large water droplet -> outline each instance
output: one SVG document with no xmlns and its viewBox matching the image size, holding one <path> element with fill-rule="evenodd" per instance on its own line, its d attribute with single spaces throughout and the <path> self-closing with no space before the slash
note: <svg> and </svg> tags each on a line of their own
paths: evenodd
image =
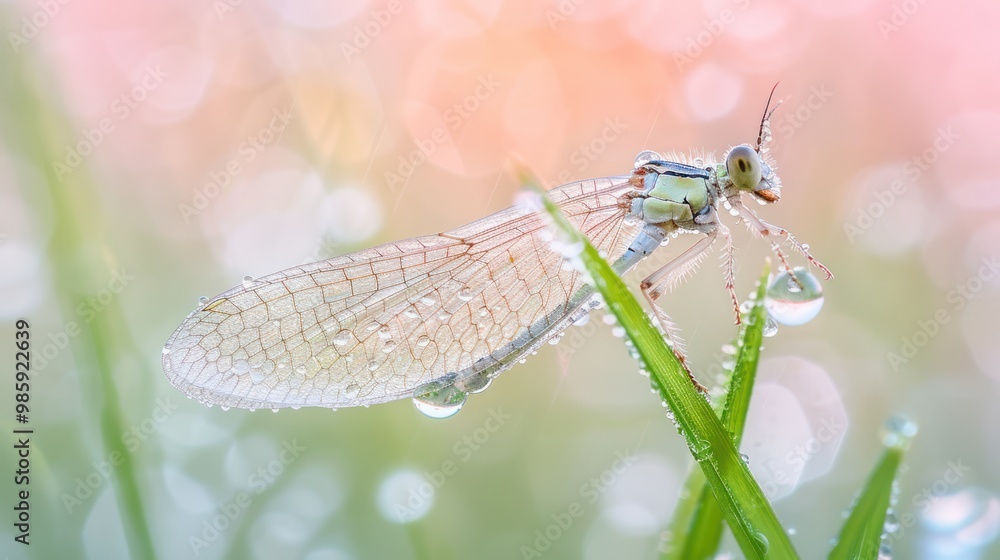
<svg viewBox="0 0 1000 560">
<path fill-rule="evenodd" d="M 906 416 L 900 415 L 892 417 L 886 421 L 881 430 L 881 438 L 884 445 L 888 447 L 896 447 L 906 449 L 909 445 L 910 441 L 916 434 L 918 430 L 917 424 Z"/>
<path fill-rule="evenodd" d="M 663 160 L 663 156 L 655 151 L 649 150 L 645 150 L 636 155 L 634 162 L 634 168 L 637 169 L 653 160 Z"/>
<path fill-rule="evenodd" d="M 418 411 L 426 416 L 439 419 L 451 417 L 459 411 L 467 400 L 467 394 L 453 385 L 445 385 L 443 386 L 435 387 L 428 391 L 424 388 L 419 388 L 413 398 L 413 402 Z"/>
<path fill-rule="evenodd" d="M 804 324 L 817 316 L 821 309 L 824 301 L 822 284 L 812 273 L 802 267 L 798 267 L 793 270 L 795 280 L 786 272 L 782 272 L 773 279 L 766 292 L 765 305 L 768 312 L 776 321 L 782 324 L 792 326 Z"/>
</svg>

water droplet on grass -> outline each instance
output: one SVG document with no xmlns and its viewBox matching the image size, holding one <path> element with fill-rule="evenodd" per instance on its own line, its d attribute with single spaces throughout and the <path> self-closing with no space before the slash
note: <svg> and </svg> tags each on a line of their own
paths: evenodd
<svg viewBox="0 0 1000 560">
<path fill-rule="evenodd" d="M 778 331 L 778 326 L 774 319 L 769 315 L 765 319 L 765 323 L 761 334 L 765 337 L 772 337 L 776 335 Z"/>
<path fill-rule="evenodd" d="M 821 309 L 824 301 L 822 284 L 812 273 L 802 267 L 793 268 L 795 280 L 786 272 L 782 272 L 773 279 L 766 292 L 765 305 L 770 315 L 779 323 L 791 326 L 800 325 L 810 321 L 817 316 Z"/>
<path fill-rule="evenodd" d="M 909 446 L 910 441 L 916 434 L 918 430 L 917 424 L 907 417 L 901 415 L 897 415 L 886 421 L 881 431 L 881 438 L 884 445 L 888 447 L 897 447 L 905 449 Z"/>
</svg>

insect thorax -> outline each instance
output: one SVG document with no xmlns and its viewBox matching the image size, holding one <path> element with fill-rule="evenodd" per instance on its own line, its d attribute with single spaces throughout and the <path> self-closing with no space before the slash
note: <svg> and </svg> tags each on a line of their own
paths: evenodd
<svg viewBox="0 0 1000 560">
<path fill-rule="evenodd" d="M 700 225 L 710 222 L 716 200 L 720 195 L 716 170 L 711 167 L 701 168 L 669 161 L 653 160 L 635 169 L 630 182 L 638 189 L 632 196 L 629 213 L 633 218 L 671 230 L 676 229 L 700 229 Z"/>
</svg>

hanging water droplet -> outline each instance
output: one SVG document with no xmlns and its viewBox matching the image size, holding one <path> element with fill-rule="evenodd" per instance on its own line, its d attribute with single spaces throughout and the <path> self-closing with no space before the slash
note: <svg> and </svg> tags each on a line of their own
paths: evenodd
<svg viewBox="0 0 1000 560">
<path fill-rule="evenodd" d="M 345 329 L 338 332 L 334 337 L 332 341 L 334 345 L 343 346 L 348 344 L 353 340 L 353 335 L 350 331 Z"/>
<path fill-rule="evenodd" d="M 778 331 L 778 326 L 774 319 L 769 315 L 765 319 L 765 323 L 761 334 L 765 337 L 772 337 L 776 335 Z"/>
<path fill-rule="evenodd" d="M 782 324 L 792 326 L 804 324 L 817 316 L 821 309 L 824 301 L 822 284 L 812 273 L 801 267 L 793 268 L 794 278 L 784 271 L 773 279 L 768 288 L 764 302 L 769 314 L 778 322 Z"/>
<path fill-rule="evenodd" d="M 590 318 L 590 313 L 586 313 L 576 319 L 573 323 L 574 326 L 584 326 L 589 322 Z"/>
<path fill-rule="evenodd" d="M 637 169 L 647 164 L 652 161 L 663 161 L 663 156 L 657 152 L 652 150 L 645 150 L 637 154 L 634 160 L 634 168 Z"/>
<path fill-rule="evenodd" d="M 740 452 L 740 456 L 741 460 L 746 464 L 749 464 L 750 460 L 749 456 L 747 454 L 741 453 Z"/>
<path fill-rule="evenodd" d="M 198 298 L 198 306 L 201 307 L 205 306 L 209 301 L 209 298 L 206 296 L 202 296 Z"/>
<path fill-rule="evenodd" d="M 438 419 L 451 417 L 459 411 L 466 401 L 468 394 L 451 385 L 437 386 L 428 392 L 425 388 L 419 388 L 412 401 L 419 412 L 429 417 Z"/>
<path fill-rule="evenodd" d="M 255 284 L 254 278 L 250 275 L 245 275 L 242 280 L 242 286 L 247 289 L 252 288 Z"/>
<path fill-rule="evenodd" d="M 472 290 L 467 287 L 463 287 L 458 293 L 458 297 L 460 301 L 467 302 L 472 300 L 474 296 Z"/>
<path fill-rule="evenodd" d="M 892 417 L 886 421 L 881 430 L 881 438 L 884 445 L 888 447 L 893 447 L 905 449 L 909 446 L 910 440 L 915 436 L 918 431 L 918 427 L 916 423 L 907 417 L 902 415 L 898 415 Z"/>
<path fill-rule="evenodd" d="M 230 410 L 232 408 L 228 407 L 230 406 L 220 405 L 220 410 L 221 410 L 225 412 Z"/>
<path fill-rule="evenodd" d="M 417 347 L 424 347 L 428 346 L 430 342 L 430 338 L 425 335 L 421 335 L 416 339 L 415 343 Z"/>
<path fill-rule="evenodd" d="M 162 354 L 165 355 L 169 354 L 170 350 L 170 346 L 169 343 L 167 344 L 165 344 L 162 349 Z"/>
<path fill-rule="evenodd" d="M 237 360 L 233 363 L 232 370 L 235 374 L 240 375 L 246 374 L 250 369 L 250 363 L 246 360 L 241 359 Z"/>
<path fill-rule="evenodd" d="M 489 387 L 493 379 L 482 373 L 476 374 L 455 383 L 456 388 L 464 392 L 473 394 L 483 392 Z"/>
</svg>

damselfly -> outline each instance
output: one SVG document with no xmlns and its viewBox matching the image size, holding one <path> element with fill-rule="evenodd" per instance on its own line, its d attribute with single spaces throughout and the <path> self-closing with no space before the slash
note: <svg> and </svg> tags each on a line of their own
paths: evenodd
<svg viewBox="0 0 1000 560">
<path fill-rule="evenodd" d="M 255 279 L 245 278 L 243 284 L 201 303 L 171 336 L 163 350 L 162 366 L 170 382 L 182 392 L 207 404 L 255 409 L 305 406 L 346 407 L 410 398 L 428 415 L 444 417 L 457 411 L 468 394 L 484 390 L 496 377 L 589 313 L 598 301 L 581 272 L 563 265 L 563 257 L 552 249 L 545 219 L 527 205 L 517 205 L 452 231 L 390 243 Z M 733 245 L 730 231 L 719 219 L 719 206 L 727 208 L 753 231 L 769 239 L 782 267 L 795 279 L 779 243 L 787 242 L 828 277 L 832 275 L 786 230 L 763 221 L 740 199 L 745 194 L 763 204 L 779 201 L 781 184 L 767 150 L 772 112 L 769 98 L 755 144 L 732 147 L 720 162 L 713 158 L 669 159 L 650 151 L 640 153 L 629 175 L 585 180 L 553 188 L 546 193 L 605 256 L 616 272 L 624 275 L 676 233 L 697 233 L 704 237 L 640 283 L 640 288 L 663 326 L 670 321 L 653 301 L 691 271 L 720 237 L 725 241 L 724 268 L 725 285 L 739 323 L 739 303 L 735 294 Z"/>
</svg>

